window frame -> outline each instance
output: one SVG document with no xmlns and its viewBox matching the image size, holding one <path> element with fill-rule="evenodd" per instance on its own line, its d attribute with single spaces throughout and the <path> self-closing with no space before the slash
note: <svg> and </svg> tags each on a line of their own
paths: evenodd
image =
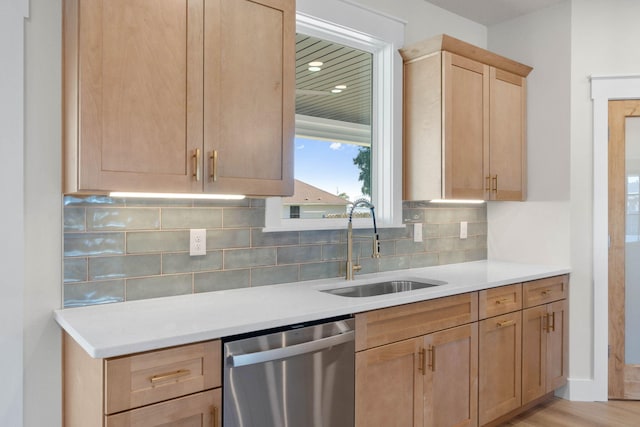
<svg viewBox="0 0 640 427">
<path fill-rule="evenodd" d="M 372 176 L 371 189 L 376 211 L 376 219 L 379 227 L 403 227 L 402 218 L 402 60 L 398 52 L 404 41 L 404 23 L 390 16 L 381 14 L 365 7 L 336 0 L 297 0 L 296 31 L 373 53 L 372 125 L 371 130 L 372 155 L 371 160 Z M 282 219 L 282 197 L 266 198 L 264 232 L 341 229 L 346 227 L 346 219 Z M 371 219 L 353 218 L 353 228 L 372 228 Z"/>
</svg>

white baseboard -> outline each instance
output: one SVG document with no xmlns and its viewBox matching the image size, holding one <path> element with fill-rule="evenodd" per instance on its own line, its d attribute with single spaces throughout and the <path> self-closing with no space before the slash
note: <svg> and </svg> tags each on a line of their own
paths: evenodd
<svg viewBox="0 0 640 427">
<path fill-rule="evenodd" d="M 602 386 L 598 385 L 594 379 L 575 379 L 569 378 L 566 386 L 561 388 L 556 391 L 556 396 L 573 401 L 585 401 L 589 402 L 596 401 L 607 401 L 606 386 L 603 393 Z"/>
</svg>

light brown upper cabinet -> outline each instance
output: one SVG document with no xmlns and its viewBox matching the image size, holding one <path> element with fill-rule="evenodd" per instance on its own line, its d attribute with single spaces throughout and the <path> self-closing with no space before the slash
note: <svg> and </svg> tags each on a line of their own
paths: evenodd
<svg viewBox="0 0 640 427">
<path fill-rule="evenodd" d="M 66 193 L 100 193 L 115 191 L 176 192 L 264 195 L 289 195 L 293 192 L 294 82 L 295 0 L 64 0 L 64 124 Z"/>
<path fill-rule="evenodd" d="M 399 50 L 404 62 L 404 200 L 458 199 L 507 200 L 524 200 L 526 196 L 526 77 L 532 68 L 445 35 L 442 35 Z"/>
</svg>

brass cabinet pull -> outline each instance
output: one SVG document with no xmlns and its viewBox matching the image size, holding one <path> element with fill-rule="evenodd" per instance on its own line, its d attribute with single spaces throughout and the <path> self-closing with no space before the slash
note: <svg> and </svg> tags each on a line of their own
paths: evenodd
<svg viewBox="0 0 640 427">
<path fill-rule="evenodd" d="M 190 370 L 186 369 L 182 369 L 174 372 L 157 375 L 155 375 L 150 378 L 150 382 L 153 384 L 179 378 L 185 376 L 187 376 L 191 374 Z"/>
<path fill-rule="evenodd" d="M 212 410 L 212 426 L 214 427 L 218 427 L 218 419 L 219 411 L 217 406 L 214 406 Z"/>
<path fill-rule="evenodd" d="M 504 327 L 509 326 L 514 324 L 516 322 L 513 320 L 506 320 L 497 323 L 497 327 L 501 328 Z"/>
<path fill-rule="evenodd" d="M 499 304 L 503 304 L 508 302 L 509 300 L 509 298 L 502 298 L 495 301 L 495 303 L 499 305 Z"/>
<path fill-rule="evenodd" d="M 435 372 L 436 366 L 436 347 L 434 346 L 430 346 L 429 349 L 430 357 L 429 368 L 430 366 L 432 372 Z"/>
<path fill-rule="evenodd" d="M 196 181 L 200 181 L 200 149 L 195 149 L 194 153 L 192 157 L 193 161 L 193 177 L 194 177 Z"/>
<path fill-rule="evenodd" d="M 498 188 L 498 174 L 494 175 L 492 179 L 493 181 L 493 187 L 492 191 L 495 192 L 497 192 Z"/>
<path fill-rule="evenodd" d="M 542 296 L 547 296 L 553 292 L 549 289 L 544 289 L 546 290 L 542 290 L 541 293 Z"/>
<path fill-rule="evenodd" d="M 210 155 L 211 167 L 210 179 L 214 182 L 218 181 L 217 180 L 217 172 L 218 154 L 217 150 L 213 150 Z"/>
<path fill-rule="evenodd" d="M 418 369 L 424 376 L 426 373 L 426 350 L 422 347 L 419 351 L 419 364 Z"/>
<path fill-rule="evenodd" d="M 550 313 L 552 314 L 548 314 L 548 317 L 551 318 L 551 324 L 552 325 L 548 326 L 548 332 L 554 332 L 555 330 L 555 312 Z"/>
</svg>

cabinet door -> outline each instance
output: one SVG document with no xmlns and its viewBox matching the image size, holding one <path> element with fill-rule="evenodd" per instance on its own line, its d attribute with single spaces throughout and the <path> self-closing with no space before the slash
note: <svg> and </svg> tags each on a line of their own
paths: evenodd
<svg viewBox="0 0 640 427">
<path fill-rule="evenodd" d="M 424 426 L 437 426 L 441 427 L 454 426 L 477 426 L 478 411 L 477 413 L 478 385 L 477 381 L 478 369 L 478 324 L 474 323 L 435 333 L 426 337 L 424 345 L 426 361 L 423 371 L 425 403 L 424 408 Z"/>
<path fill-rule="evenodd" d="M 523 326 L 522 347 L 523 351 L 522 378 L 522 403 L 525 404 L 542 396 L 546 393 L 547 349 L 547 307 L 544 305 L 523 310 Z"/>
<path fill-rule="evenodd" d="M 479 424 L 483 425 L 521 406 L 521 364 L 522 312 L 515 312 L 509 314 L 487 319 L 479 322 Z"/>
<path fill-rule="evenodd" d="M 525 199 L 526 177 L 526 158 L 525 154 L 526 128 L 525 123 L 526 101 L 526 79 L 499 69 L 491 68 L 490 75 L 490 147 L 489 174 L 491 178 L 491 200 L 511 200 L 520 201 Z"/>
<path fill-rule="evenodd" d="M 105 427 L 208 427 L 221 425 L 221 389 L 216 389 L 136 409 L 105 417 Z"/>
<path fill-rule="evenodd" d="M 444 125 L 443 134 L 444 198 L 485 199 L 485 187 L 486 183 L 484 165 L 488 161 L 489 149 L 489 66 L 448 52 L 443 52 Z"/>
<path fill-rule="evenodd" d="M 73 106 L 67 109 L 66 137 L 77 144 L 67 150 L 77 151 L 77 159 L 67 158 L 67 168 L 78 168 L 72 173 L 78 180 L 76 190 L 163 191 L 202 191 L 202 183 L 192 178 L 195 171 L 191 156 L 197 148 L 202 148 L 202 52 L 202 0 L 85 0 L 75 1 L 77 16 L 66 16 L 65 40 L 77 34 L 76 51 L 72 51 L 73 43 L 65 46 L 65 72 L 76 73 L 77 107 L 74 115 Z M 67 93 L 64 101 L 73 104 L 75 98 L 73 93 Z M 72 126 L 74 119 L 78 126 Z"/>
<path fill-rule="evenodd" d="M 568 365 L 568 305 L 567 300 L 561 300 L 548 305 L 549 323 L 548 328 L 547 339 L 546 388 L 547 393 L 567 383 Z"/>
<path fill-rule="evenodd" d="M 295 56 L 295 2 L 291 0 L 207 0 L 205 4 L 204 138 L 207 166 L 207 183 L 204 191 L 258 195 L 290 195 L 293 191 L 293 165 L 292 160 L 294 129 L 295 89 L 294 67 Z"/>
<path fill-rule="evenodd" d="M 423 343 L 423 338 L 416 338 L 382 346 L 356 353 L 356 382 L 355 393 L 356 399 L 355 422 L 357 427 L 383 426 L 406 427 L 421 426 L 423 422 L 423 388 L 422 375 L 419 371 L 422 366 L 419 353 Z"/>
</svg>

